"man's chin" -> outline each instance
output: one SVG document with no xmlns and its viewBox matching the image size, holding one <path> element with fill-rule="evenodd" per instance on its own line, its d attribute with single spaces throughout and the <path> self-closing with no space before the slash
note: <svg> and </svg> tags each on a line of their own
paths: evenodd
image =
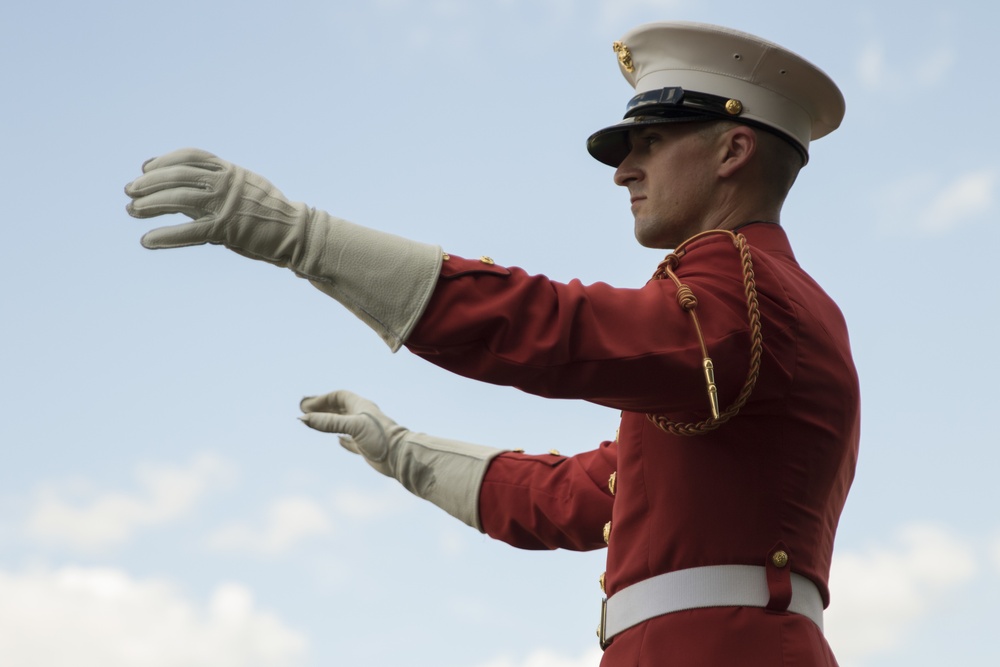
<svg viewBox="0 0 1000 667">
<path fill-rule="evenodd" d="M 677 243 L 667 235 L 662 232 L 654 233 L 637 225 L 634 232 L 635 240 L 644 248 L 666 250 L 676 247 Z"/>
</svg>

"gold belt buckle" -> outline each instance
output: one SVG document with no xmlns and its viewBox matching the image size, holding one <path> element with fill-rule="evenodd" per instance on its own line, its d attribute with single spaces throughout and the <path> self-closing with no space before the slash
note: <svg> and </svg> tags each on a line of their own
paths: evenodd
<svg viewBox="0 0 1000 667">
<path fill-rule="evenodd" d="M 599 641 L 600 647 L 603 651 L 610 645 L 611 641 L 606 639 L 606 627 L 607 605 L 607 597 L 602 598 L 600 623 L 597 629 L 597 634 Z"/>
</svg>

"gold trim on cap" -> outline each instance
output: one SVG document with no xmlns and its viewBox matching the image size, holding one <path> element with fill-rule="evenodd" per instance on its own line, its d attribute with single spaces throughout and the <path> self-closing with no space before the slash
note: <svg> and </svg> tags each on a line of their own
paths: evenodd
<svg viewBox="0 0 1000 667">
<path fill-rule="evenodd" d="M 617 41 L 613 43 L 613 48 L 617 55 L 619 63 L 627 72 L 631 73 L 635 70 L 631 53 L 627 46 L 622 41 Z"/>
<path fill-rule="evenodd" d="M 743 110 L 743 106 L 740 100 L 733 99 L 729 99 L 725 105 L 726 112 L 732 115 L 740 115 Z"/>
</svg>

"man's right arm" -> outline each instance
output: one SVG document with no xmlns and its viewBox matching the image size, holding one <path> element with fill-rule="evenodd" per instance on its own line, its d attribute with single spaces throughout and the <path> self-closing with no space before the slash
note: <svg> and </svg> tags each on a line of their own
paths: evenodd
<svg viewBox="0 0 1000 667">
<path fill-rule="evenodd" d="M 375 403 L 348 391 L 338 391 L 302 399 L 302 421 L 315 430 L 342 435 L 339 442 L 349 451 L 361 455 L 373 469 L 400 482 L 407 490 L 482 532 L 520 548 L 589 550 L 602 547 L 600 527 L 611 518 L 611 494 L 605 482 L 616 464 L 616 447 L 606 442 L 598 450 L 568 458 L 554 454 L 535 456 L 413 432 L 387 417 Z"/>
</svg>

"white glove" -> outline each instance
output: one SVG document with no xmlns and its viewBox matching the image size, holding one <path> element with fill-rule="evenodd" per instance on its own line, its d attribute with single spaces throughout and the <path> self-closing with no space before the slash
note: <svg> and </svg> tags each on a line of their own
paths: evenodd
<svg viewBox="0 0 1000 667">
<path fill-rule="evenodd" d="M 324 432 L 343 434 L 339 443 L 351 452 L 361 455 L 374 469 L 387 476 L 393 477 L 412 493 L 433 503 L 455 517 L 478 530 L 482 530 L 479 519 L 479 492 L 490 461 L 503 450 L 413 433 L 390 419 L 372 402 L 353 393 L 341 390 L 321 396 L 304 398 L 299 406 L 305 414 L 300 419 L 312 428 Z"/>
<path fill-rule="evenodd" d="M 356 225 L 300 203 L 291 203 L 268 180 L 199 149 L 182 149 L 145 162 L 142 176 L 126 186 L 125 193 L 132 198 L 126 209 L 135 218 L 148 218 L 171 213 L 183 213 L 194 221 L 155 229 L 142 236 L 142 245 L 153 250 L 211 243 L 223 245 L 240 254 L 288 268 L 337 300 L 376 331 L 394 351 L 398 349 L 420 317 L 436 285 L 442 259 L 440 247 L 418 243 Z"/>
</svg>

